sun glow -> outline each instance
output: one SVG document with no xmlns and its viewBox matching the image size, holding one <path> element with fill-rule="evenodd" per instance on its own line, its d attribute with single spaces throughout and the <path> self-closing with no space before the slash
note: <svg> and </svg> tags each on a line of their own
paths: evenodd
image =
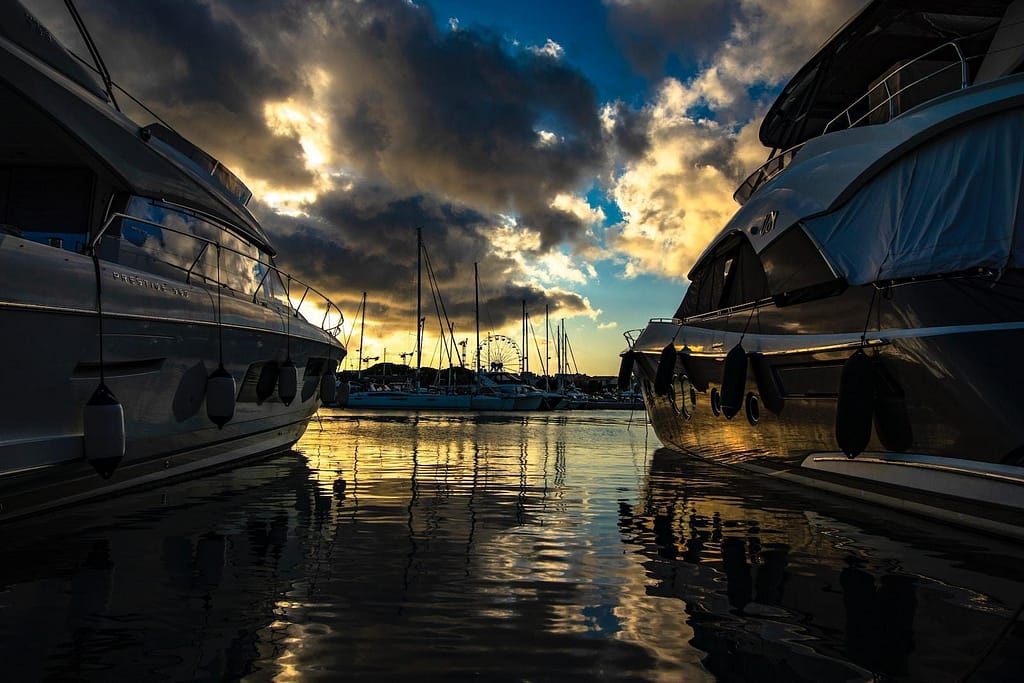
<svg viewBox="0 0 1024 683">
<path fill-rule="evenodd" d="M 272 187 L 263 182 L 260 195 L 265 202 L 279 212 L 293 215 L 302 213 L 300 204 L 314 202 L 318 195 L 332 187 L 332 166 L 335 154 L 330 136 L 330 119 L 323 104 L 331 79 L 330 75 L 323 69 L 314 69 L 307 78 L 313 95 L 307 101 L 300 101 L 294 98 L 264 104 L 264 118 L 269 128 L 275 135 L 296 137 L 303 151 L 305 166 L 314 176 L 313 186 L 309 188 L 285 189 Z M 262 183 L 256 182 L 256 188 L 260 188 Z"/>
</svg>

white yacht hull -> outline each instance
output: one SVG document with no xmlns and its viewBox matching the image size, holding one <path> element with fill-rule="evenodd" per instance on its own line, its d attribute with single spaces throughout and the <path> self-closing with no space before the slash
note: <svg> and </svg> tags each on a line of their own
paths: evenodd
<svg viewBox="0 0 1024 683">
<path fill-rule="evenodd" d="M 108 263 L 100 262 L 103 311 L 102 364 L 100 350 L 100 319 L 96 304 L 96 278 L 92 259 L 4 234 L 0 239 L 0 270 L 10 277 L 0 300 L 0 353 L 4 359 L 5 410 L 0 417 L 0 519 L 18 516 L 256 455 L 287 449 L 298 439 L 320 403 L 320 373 L 307 373 L 310 367 L 327 368 L 327 359 L 341 355 L 327 334 L 300 319 L 272 312 L 269 308 L 232 298 L 221 300 L 223 324 L 217 325 L 217 307 L 207 290 Z M 102 378 L 124 409 L 126 446 L 123 459 L 109 480 L 102 479 L 85 460 L 83 445 L 83 408 L 100 382 Z M 205 397 L 207 376 L 217 367 L 222 355 L 224 366 L 234 379 L 239 392 L 232 419 L 219 429 L 207 416 Z M 282 364 L 289 354 L 297 367 L 297 396 L 286 407 L 274 386 L 271 394 L 260 401 L 253 385 L 260 364 Z M 325 359 L 322 363 L 308 363 L 311 358 Z"/>
</svg>

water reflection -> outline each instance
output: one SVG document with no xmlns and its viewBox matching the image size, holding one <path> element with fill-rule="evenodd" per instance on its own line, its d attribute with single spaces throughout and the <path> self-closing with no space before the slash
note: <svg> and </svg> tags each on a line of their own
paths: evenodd
<svg viewBox="0 0 1024 683">
<path fill-rule="evenodd" d="M 1024 640 L 1019 611 L 1024 591 L 1017 574 L 1005 570 L 1020 563 L 1021 548 L 840 499 L 823 498 L 760 478 L 752 478 L 664 451 L 656 451 L 639 507 L 620 503 L 620 523 L 626 542 L 644 547 L 645 567 L 655 583 L 651 594 L 681 599 L 695 630 L 693 645 L 709 653 L 704 663 L 720 680 L 1017 680 L 1024 672 L 1024 664 L 1018 652 Z"/>
<path fill-rule="evenodd" d="M 972 673 L 974 681 L 1018 678 L 1024 637 L 1013 615 L 1024 595 L 1019 576 L 1021 549 L 841 501 L 822 499 L 653 448 L 644 425 L 628 413 L 556 414 L 355 415 L 335 410 L 313 424 L 295 452 L 230 471 L 0 527 L 5 560 L 0 566 L 0 642 L 16 656 L 6 658 L 5 678 L 170 679 L 427 678 L 678 680 L 952 680 Z"/>
</svg>

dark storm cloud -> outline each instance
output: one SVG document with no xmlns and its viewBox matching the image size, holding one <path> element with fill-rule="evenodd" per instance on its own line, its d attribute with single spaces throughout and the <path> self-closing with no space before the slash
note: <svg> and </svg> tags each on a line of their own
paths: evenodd
<svg viewBox="0 0 1024 683">
<path fill-rule="evenodd" d="M 456 199 L 484 210 L 527 213 L 547 205 L 559 192 L 571 192 L 607 162 L 594 87 L 581 73 L 552 57 L 525 50 L 510 51 L 498 36 L 478 30 L 438 31 L 428 9 L 397 0 L 336 5 L 328 16 L 330 41 L 322 56 L 333 76 L 335 134 L 351 167 L 397 186 Z M 554 134 L 542 145 L 539 130 Z M 555 236 L 545 235 L 546 243 L 555 243 Z"/>
<path fill-rule="evenodd" d="M 683 61 L 692 62 L 707 58 L 728 36 L 734 19 L 740 10 L 737 0 L 607 0 L 609 8 L 608 18 L 612 35 L 637 70 L 650 78 L 657 78 L 665 74 L 667 63 L 673 56 Z"/>
<path fill-rule="evenodd" d="M 298 53 L 286 47 L 290 31 L 306 30 L 286 3 L 259 3 L 269 14 L 264 16 L 265 31 L 252 33 L 219 6 L 197 0 L 149 0 L 129 4 L 115 0 L 81 0 L 78 7 L 97 43 L 114 80 L 195 142 L 228 163 L 279 186 L 303 187 L 313 181 L 304 165 L 301 147 L 296 137 L 272 135 L 263 116 L 264 102 L 288 97 L 304 88 Z M 248 14 L 254 27 L 259 24 L 253 12 Z"/>
<path fill-rule="evenodd" d="M 650 111 L 645 109 L 639 110 L 634 109 L 619 100 L 610 105 L 613 124 L 610 133 L 615 149 L 623 159 L 633 159 L 642 157 L 650 147 L 649 128 L 651 121 Z"/>
<path fill-rule="evenodd" d="M 400 193 L 434 195 L 488 212 L 536 214 L 561 193 L 575 193 L 589 178 L 606 170 L 609 158 L 594 86 L 580 71 L 549 55 L 508 44 L 501 36 L 482 29 L 447 31 L 438 29 L 429 7 L 400 0 L 331 1 L 153 0 L 127 5 L 117 0 L 81 0 L 80 9 L 101 47 L 114 78 L 171 121 L 180 132 L 253 179 L 261 179 L 280 189 L 308 187 L 314 180 L 305 166 L 298 138 L 272 134 L 263 116 L 266 102 L 292 99 L 301 108 L 312 101 L 311 73 L 327 74 L 326 92 L 318 92 L 317 105 L 330 119 L 329 131 L 336 156 L 329 164 L 395 188 Z M 583 225 L 566 234 L 564 224 L 548 234 L 549 221 L 539 225 L 546 246 L 580 235 Z M 635 150 L 641 138 L 617 132 L 626 149 Z"/>
<path fill-rule="evenodd" d="M 256 206 L 283 259 L 281 265 L 339 300 L 351 315 L 364 289 L 381 316 L 397 326 L 412 318 L 416 266 L 415 227 L 420 226 L 447 306 L 462 330 L 472 324 L 473 263 L 479 261 L 486 307 L 496 320 L 518 319 L 522 297 L 564 315 L 591 310 L 578 295 L 515 290 L 522 273 L 518 262 L 495 255 L 491 232 L 510 214 L 521 228 L 540 233 L 540 253 L 563 244 L 582 246 L 588 226 L 572 214 L 550 208 L 558 194 L 576 194 L 608 169 L 612 138 L 631 153 L 643 148 L 641 120 L 623 117 L 612 137 L 603 132 L 595 88 L 581 72 L 557 58 L 513 45 L 483 29 L 450 31 L 438 29 L 428 6 L 400 0 L 251 0 L 151 0 L 129 3 L 116 0 L 79 0 L 79 7 L 116 81 L 145 101 L 181 133 L 251 179 L 265 181 L 274 189 L 309 190 L 315 185 L 298 137 L 270 130 L 265 119 L 266 103 L 290 101 L 296 110 L 325 117 L 322 132 L 330 135 L 324 172 L 340 173 L 335 190 L 317 185 L 318 199 L 304 208 L 307 218 L 290 218 Z"/>
<path fill-rule="evenodd" d="M 390 331 L 397 332 L 413 327 L 417 263 L 416 226 L 421 227 L 429 268 L 424 264 L 423 285 L 424 316 L 428 318 L 428 325 L 437 326 L 430 277 L 431 272 L 449 318 L 459 331 L 474 327 L 475 305 L 473 263 L 479 263 L 481 306 L 489 321 L 498 326 L 519 320 L 523 298 L 535 312 L 545 305 L 562 316 L 590 310 L 580 296 L 566 292 L 547 292 L 535 287 L 510 283 L 509 277 L 515 273 L 516 264 L 493 255 L 489 246 L 493 225 L 491 219 L 471 209 L 438 201 L 426 195 L 398 196 L 382 186 L 356 185 L 353 189 L 324 196 L 309 208 L 310 217 L 293 218 L 260 211 L 282 254 L 278 265 L 302 281 L 316 283 L 319 289 L 334 299 L 348 316 L 353 315 L 363 291 L 367 291 L 378 318 L 388 318 Z"/>
</svg>

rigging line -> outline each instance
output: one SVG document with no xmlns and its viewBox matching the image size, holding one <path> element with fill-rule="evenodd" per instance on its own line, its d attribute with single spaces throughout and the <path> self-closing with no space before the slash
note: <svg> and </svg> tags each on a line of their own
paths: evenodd
<svg viewBox="0 0 1024 683">
<path fill-rule="evenodd" d="M 106 92 L 109 97 L 111 102 L 117 111 L 121 111 L 113 94 L 113 81 L 99 51 L 73 1 L 74 0 L 64 0 L 64 3 L 81 35 L 86 46 L 96 65 L 96 69 L 103 81 Z"/>
<path fill-rule="evenodd" d="M 545 376 L 547 375 L 546 360 L 543 355 L 539 346 L 539 341 L 537 337 L 535 329 L 531 321 L 529 324 L 530 330 L 533 334 L 533 337 L 538 357 L 541 362 L 541 369 Z"/>
<path fill-rule="evenodd" d="M 872 312 L 874 308 L 878 290 L 877 288 L 872 288 L 872 295 L 865 321 L 865 322 L 861 338 L 861 343 L 862 347 L 866 345 L 866 333 L 869 326 Z"/>
<path fill-rule="evenodd" d="M 287 303 L 286 332 L 286 360 L 290 360 L 290 330 L 291 308 L 292 307 L 290 295 L 291 276 L 289 274 L 287 278 L 286 295 Z"/>
<path fill-rule="evenodd" d="M 448 317 L 435 272 L 425 247 L 424 246 L 423 254 L 427 272 L 428 280 L 435 303 L 435 309 L 437 312 L 441 339 L 445 341 L 446 351 L 448 347 L 448 343 L 446 339 L 446 331 L 444 328 L 444 322 L 448 322 L 449 328 L 447 333 L 451 335 L 450 342 L 453 348 L 455 345 L 454 335 L 450 321 Z M 450 352 L 448 352 L 449 360 L 449 366 L 451 365 Z"/>
<path fill-rule="evenodd" d="M 754 314 L 758 310 L 758 306 L 756 304 L 751 310 L 740 337 L 739 343 L 743 343 L 742 342 L 748 330 L 749 326 Z"/>
<path fill-rule="evenodd" d="M 103 328 L 102 296 L 101 281 L 101 273 L 97 251 L 93 248 L 93 259 L 95 272 L 97 303 L 99 342 L 99 377 L 101 386 L 105 383 L 103 341 L 104 337 Z"/>
<path fill-rule="evenodd" d="M 354 333 L 355 321 L 359 316 L 360 312 L 365 305 L 365 301 L 361 300 L 360 304 L 356 311 L 353 321 L 352 326 L 345 340 L 345 345 L 347 349 L 353 333 Z"/>
<path fill-rule="evenodd" d="M 217 317 L 218 339 L 219 366 L 223 367 L 222 314 L 222 292 L 223 286 L 221 282 L 221 251 L 220 244 L 216 243 L 217 287 Z"/>
<path fill-rule="evenodd" d="M 571 343 L 566 334 L 565 340 L 565 344 L 571 358 L 575 372 L 574 374 L 579 375 L 579 369 L 572 348 Z"/>
</svg>

